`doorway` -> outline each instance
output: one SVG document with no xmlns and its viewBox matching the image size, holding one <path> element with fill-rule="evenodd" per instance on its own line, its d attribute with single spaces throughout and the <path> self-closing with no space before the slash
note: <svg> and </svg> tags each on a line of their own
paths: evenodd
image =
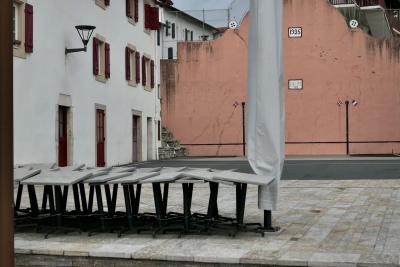
<svg viewBox="0 0 400 267">
<path fill-rule="evenodd" d="M 60 167 L 64 167 L 68 165 L 68 118 L 69 108 L 65 106 L 59 106 L 58 113 L 58 164 Z"/>
<path fill-rule="evenodd" d="M 96 163 L 97 167 L 103 167 L 106 165 L 105 158 L 105 148 L 106 150 L 105 143 L 106 139 L 105 134 L 105 110 L 100 109 L 96 109 L 96 146 L 97 150 L 96 154 Z"/>
<path fill-rule="evenodd" d="M 139 161 L 139 154 L 140 148 L 139 150 L 140 143 L 141 143 L 139 139 L 140 137 L 140 125 L 141 119 L 140 121 L 140 116 L 134 115 L 133 114 L 132 129 L 132 161 L 135 162 Z"/>
<path fill-rule="evenodd" d="M 153 118 L 149 117 L 147 119 L 147 160 L 152 160 L 153 158 L 153 128 L 152 119 Z"/>
</svg>

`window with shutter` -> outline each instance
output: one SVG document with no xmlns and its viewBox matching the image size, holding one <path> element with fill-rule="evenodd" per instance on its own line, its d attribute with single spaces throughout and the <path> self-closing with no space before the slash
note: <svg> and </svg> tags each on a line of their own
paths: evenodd
<svg viewBox="0 0 400 267">
<path fill-rule="evenodd" d="M 145 29 L 150 29 L 151 27 L 151 18 L 152 14 L 151 7 L 149 4 L 145 4 L 144 6 L 145 14 L 145 21 L 144 25 Z"/>
<path fill-rule="evenodd" d="M 154 88 L 155 79 L 154 72 L 154 61 L 152 60 L 147 56 L 143 55 L 142 58 L 142 84 L 146 90 L 150 90 L 153 88 Z"/>
<path fill-rule="evenodd" d="M 151 28 L 152 30 L 156 30 L 160 29 L 159 14 L 159 8 L 157 7 L 153 7 L 151 8 L 152 12 L 151 21 L 152 19 Z"/>
<path fill-rule="evenodd" d="M 97 76 L 98 74 L 99 76 L 99 57 L 98 40 L 97 38 L 93 38 L 93 74 Z"/>
<path fill-rule="evenodd" d="M 140 82 L 140 53 L 138 52 L 135 53 L 136 61 L 136 83 L 139 84 Z"/>
<path fill-rule="evenodd" d="M 174 23 L 172 23 L 172 31 L 171 35 L 172 39 L 173 39 L 177 38 L 175 37 L 176 33 L 176 24 Z"/>
<path fill-rule="evenodd" d="M 166 24 L 166 31 L 165 29 L 166 37 L 170 36 L 169 35 L 170 23 L 167 19 Z"/>
<path fill-rule="evenodd" d="M 147 61 L 145 56 L 142 56 L 142 85 L 145 86 L 146 86 L 147 83 L 146 78 L 147 78 L 146 75 L 147 70 L 146 61 Z"/>
<path fill-rule="evenodd" d="M 107 43 L 105 43 L 105 78 L 108 79 L 109 79 L 111 75 L 110 66 L 110 45 Z"/>
<path fill-rule="evenodd" d="M 126 15 L 128 18 L 132 18 L 131 5 L 131 0 L 126 0 Z"/>
<path fill-rule="evenodd" d="M 194 33 L 195 32 L 191 31 L 191 41 L 195 40 L 194 39 Z"/>
<path fill-rule="evenodd" d="M 185 39 L 185 41 L 188 41 L 188 31 L 186 28 L 184 31 Z"/>
<path fill-rule="evenodd" d="M 133 24 L 135 24 L 138 22 L 139 18 L 139 0 L 126 0 L 126 16 L 128 17 L 128 21 Z"/>
<path fill-rule="evenodd" d="M 136 86 L 138 82 L 138 72 L 137 72 L 141 65 L 137 66 L 137 58 L 138 52 L 136 52 L 136 47 L 130 44 L 128 44 L 128 45 L 125 49 L 125 69 L 126 81 L 127 79 L 129 85 L 132 86 Z M 140 78 L 139 79 L 139 84 L 140 82 Z M 139 75 L 140 76 L 140 72 Z"/>
<path fill-rule="evenodd" d="M 29 4 L 25 4 L 25 52 L 28 53 L 32 53 L 33 51 L 33 6 Z"/>
<path fill-rule="evenodd" d="M 150 63 L 150 67 L 151 75 L 150 73 L 151 79 L 151 88 L 154 88 L 155 84 L 155 65 L 153 60 L 152 59 Z"/>
<path fill-rule="evenodd" d="M 134 2 L 134 14 L 135 14 L 134 18 L 135 22 L 138 22 L 139 18 L 139 0 L 133 0 Z"/>
<path fill-rule="evenodd" d="M 151 5 L 147 4 L 144 5 L 145 13 L 145 26 L 144 24 L 145 29 L 150 30 L 156 30 L 160 29 L 159 14 L 159 9 L 156 7 L 152 7 Z"/>
<path fill-rule="evenodd" d="M 96 80 L 100 82 L 106 82 L 108 78 L 109 79 L 111 75 L 110 66 L 110 45 L 106 42 L 105 38 L 98 34 L 96 34 L 96 35 L 93 39 L 93 73 L 95 77 Z"/>
<path fill-rule="evenodd" d="M 173 47 L 169 47 L 168 50 L 168 59 L 173 59 L 173 55 L 174 51 L 173 53 Z"/>
<path fill-rule="evenodd" d="M 125 76 L 127 81 L 130 81 L 131 79 L 131 51 L 129 47 L 126 47 L 125 50 Z"/>
</svg>

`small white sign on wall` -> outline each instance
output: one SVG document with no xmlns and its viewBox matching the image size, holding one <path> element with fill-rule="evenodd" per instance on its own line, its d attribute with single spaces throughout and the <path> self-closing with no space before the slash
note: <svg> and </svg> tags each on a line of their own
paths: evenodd
<svg viewBox="0 0 400 267">
<path fill-rule="evenodd" d="M 289 27 L 288 30 L 288 34 L 289 38 L 301 38 L 302 36 L 302 27 Z"/>
<path fill-rule="evenodd" d="M 295 80 L 289 80 L 288 85 L 289 83 L 289 90 L 302 90 L 303 88 L 303 80 L 301 79 L 297 79 Z"/>
</svg>

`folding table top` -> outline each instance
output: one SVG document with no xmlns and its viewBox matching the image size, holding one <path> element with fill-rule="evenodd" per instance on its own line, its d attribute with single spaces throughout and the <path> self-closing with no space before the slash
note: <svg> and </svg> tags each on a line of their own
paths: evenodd
<svg viewBox="0 0 400 267">
<path fill-rule="evenodd" d="M 249 184 L 253 185 L 266 186 L 273 182 L 276 178 L 259 175 L 243 173 L 233 172 L 215 172 L 217 173 L 213 173 L 213 181 L 217 182 L 221 181 L 223 182 L 242 183 Z"/>
<path fill-rule="evenodd" d="M 115 173 L 111 172 L 109 173 L 89 178 L 89 179 L 84 180 L 84 183 L 91 184 L 103 184 L 113 180 L 118 179 L 132 175 L 132 173 L 131 172 L 127 172 L 123 173 L 124 172 L 119 172 Z"/>
<path fill-rule="evenodd" d="M 157 167 L 153 168 L 136 168 L 137 173 L 138 172 L 142 172 L 143 174 L 143 172 L 147 173 L 154 172 L 159 172 L 164 168 L 160 167 Z"/>
<path fill-rule="evenodd" d="M 187 169 L 189 170 L 184 170 L 182 173 L 183 177 L 190 178 L 198 179 L 207 181 L 211 181 L 213 180 L 213 176 L 215 173 L 210 171 L 209 169 Z"/>
<path fill-rule="evenodd" d="M 111 180 L 106 183 L 108 184 L 136 184 L 143 180 L 156 176 L 160 174 L 160 172 L 133 172 L 129 174 L 129 175 L 122 178 Z"/>
<path fill-rule="evenodd" d="M 187 167 L 164 167 L 161 169 L 161 173 L 176 172 L 181 172 L 187 169 Z"/>
<path fill-rule="evenodd" d="M 83 181 L 88 178 L 92 177 L 93 170 L 77 170 L 73 171 L 72 169 L 77 169 L 74 167 L 67 167 L 65 168 L 59 168 L 52 170 L 42 170 L 41 173 L 31 178 L 25 180 L 21 182 L 22 184 L 33 185 L 46 185 L 63 186 L 67 186 L 75 184 Z"/>
<path fill-rule="evenodd" d="M 122 173 L 133 172 L 138 168 L 136 167 L 112 167 L 110 170 L 110 172 L 117 173 Z"/>
<path fill-rule="evenodd" d="M 28 179 L 39 174 L 41 171 L 40 169 L 36 169 L 25 167 L 16 167 L 18 168 L 14 168 L 14 181 L 16 182 L 20 182 L 26 179 Z"/>
<path fill-rule="evenodd" d="M 180 172 L 165 172 L 163 173 L 159 173 L 159 174 L 147 179 L 140 181 L 141 184 L 158 183 L 172 183 L 174 182 L 181 177 L 182 177 L 182 173 Z"/>
</svg>

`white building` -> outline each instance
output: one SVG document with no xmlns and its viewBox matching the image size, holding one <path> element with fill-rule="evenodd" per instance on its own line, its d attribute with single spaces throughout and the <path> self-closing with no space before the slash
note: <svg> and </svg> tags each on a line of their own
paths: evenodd
<svg viewBox="0 0 400 267">
<path fill-rule="evenodd" d="M 14 0 L 15 19 L 14 64 L 14 96 L 15 164 L 58 162 L 60 165 L 85 164 L 89 166 L 116 165 L 139 161 L 156 159 L 159 145 L 160 105 L 157 87 L 159 83 L 158 79 L 159 65 L 157 51 L 157 29 L 159 25 L 159 14 L 156 0 L 127 0 L 123 1 L 95 0 Z M 77 25 L 92 25 L 96 27 L 87 47 L 87 52 L 72 53 L 66 54 L 65 49 L 84 47 L 75 27 Z"/>
<path fill-rule="evenodd" d="M 195 41 L 212 40 L 216 38 L 219 33 L 218 29 L 182 11 L 171 6 L 165 6 L 161 11 L 160 17 L 161 23 L 161 29 L 158 33 L 158 44 L 161 48 L 161 59 L 177 59 L 177 43 L 184 41 Z"/>
</svg>

